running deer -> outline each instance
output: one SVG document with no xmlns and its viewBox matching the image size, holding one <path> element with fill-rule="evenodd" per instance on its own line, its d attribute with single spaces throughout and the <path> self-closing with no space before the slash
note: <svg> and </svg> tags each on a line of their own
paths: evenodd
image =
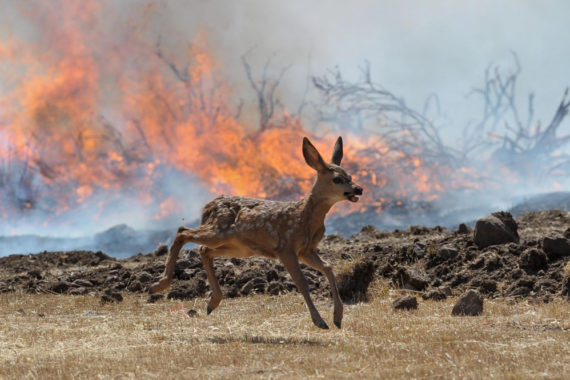
<svg viewBox="0 0 570 380">
<path fill-rule="evenodd" d="M 201 245 L 200 254 L 212 293 L 207 309 L 208 315 L 218 306 L 222 299 L 222 292 L 214 272 L 213 259 L 218 256 L 242 258 L 255 255 L 279 259 L 290 274 L 298 290 L 302 293 L 314 324 L 323 329 L 329 329 L 312 302 L 307 281 L 300 268 L 301 262 L 321 272 L 329 280 L 334 306 L 333 319 L 336 326 L 340 328 L 343 315 L 343 305 L 339 295 L 332 267 L 321 259 L 315 250 L 325 233 L 324 220 L 326 215 L 335 203 L 345 200 L 356 202 L 363 191 L 339 165 L 343 156 L 343 146 L 341 136 L 336 142 L 330 163 L 326 163 L 306 136 L 303 140 L 302 152 L 306 163 L 317 172 L 317 178 L 309 194 L 303 200 L 285 202 L 239 197 L 221 196 L 206 204 L 203 210 L 200 226 L 194 229 L 180 227 L 170 248 L 162 278 L 149 289 L 150 293 L 160 292 L 168 287 L 173 279 L 177 258 L 182 247 L 189 242 Z"/>
</svg>

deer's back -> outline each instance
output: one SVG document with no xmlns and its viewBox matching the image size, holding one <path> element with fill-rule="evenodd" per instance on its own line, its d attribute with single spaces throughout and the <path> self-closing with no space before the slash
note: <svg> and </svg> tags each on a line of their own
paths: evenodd
<svg viewBox="0 0 570 380">
<path fill-rule="evenodd" d="M 201 221 L 202 225 L 208 225 L 220 234 L 233 237 L 245 245 L 252 246 L 262 245 L 279 249 L 290 239 L 292 234 L 299 223 L 301 215 L 301 203 L 297 201 L 286 202 L 233 196 L 219 196 L 204 206 Z"/>
</svg>

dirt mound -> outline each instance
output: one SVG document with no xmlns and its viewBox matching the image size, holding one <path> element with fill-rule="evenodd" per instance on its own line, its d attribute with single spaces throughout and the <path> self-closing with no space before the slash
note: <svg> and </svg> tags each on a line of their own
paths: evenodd
<svg viewBox="0 0 570 380">
<path fill-rule="evenodd" d="M 526 214 L 517 219 L 519 241 L 492 245 L 482 248 L 475 244 L 472 230 L 451 231 L 440 227 L 433 228 L 414 226 L 405 231 L 385 232 L 368 225 L 348 240 L 335 235 L 328 235 L 319 246 L 322 258 L 334 264 L 338 278 L 339 289 L 345 302 L 365 301 L 367 288 L 374 278 L 383 277 L 395 287 L 424 293 L 427 300 L 443 298 L 437 290 L 449 287 L 455 295 L 474 288 L 487 297 L 532 297 L 548 301 L 553 297 L 570 297 L 570 273 L 565 267 L 570 268 L 569 242 L 570 212 L 555 210 Z M 149 286 L 159 278 L 164 268 L 165 246 L 153 253 L 141 254 L 125 259 L 112 258 L 99 251 L 46 252 L 28 255 L 13 255 L 0 258 L 0 292 L 20 291 L 41 293 L 90 294 L 100 297 L 106 295 L 104 291 L 146 293 Z M 257 293 L 280 294 L 296 290 L 289 275 L 279 262 L 260 258 L 240 259 L 216 258 L 215 263 L 216 273 L 226 297 L 237 297 Z M 185 250 L 177 263 L 174 282 L 165 297 L 179 299 L 190 299 L 207 295 L 210 290 L 197 250 Z M 317 297 L 331 297 L 327 279 L 314 269 L 302 267 L 313 294 Z M 148 301 L 155 301 L 161 297 L 156 296 Z"/>
</svg>

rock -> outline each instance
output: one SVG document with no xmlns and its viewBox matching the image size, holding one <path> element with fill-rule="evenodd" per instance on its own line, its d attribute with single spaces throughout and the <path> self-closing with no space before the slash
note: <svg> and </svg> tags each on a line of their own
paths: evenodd
<svg viewBox="0 0 570 380">
<path fill-rule="evenodd" d="M 415 257 L 420 258 L 424 257 L 426 253 L 426 245 L 422 243 L 416 242 L 413 247 L 412 251 Z"/>
<path fill-rule="evenodd" d="M 469 233 L 469 230 L 466 224 L 462 223 L 460 224 L 459 224 L 457 232 L 459 234 L 465 234 Z"/>
<path fill-rule="evenodd" d="M 240 289 L 247 283 L 253 279 L 259 278 L 260 279 L 265 280 L 265 274 L 260 272 L 259 270 L 249 269 L 245 270 L 239 274 L 235 280 L 235 286 L 239 288 Z"/>
<path fill-rule="evenodd" d="M 229 263 L 227 263 L 231 265 L 223 266 L 219 271 L 219 275 L 218 277 L 220 284 L 233 286 L 236 280 L 236 274 L 234 266 Z M 194 271 L 198 271 L 198 269 L 194 269 Z"/>
<path fill-rule="evenodd" d="M 194 309 L 190 309 L 186 314 L 190 317 L 194 317 L 198 315 L 198 312 Z"/>
<path fill-rule="evenodd" d="M 83 287 L 79 287 L 71 289 L 68 292 L 68 294 L 73 295 L 84 295 L 88 293 L 89 291 L 87 288 Z"/>
<path fill-rule="evenodd" d="M 536 289 L 538 293 L 555 293 L 558 286 L 558 284 L 556 281 L 549 279 L 541 278 L 544 276 L 540 276 L 542 277 L 535 283 L 534 289 Z"/>
<path fill-rule="evenodd" d="M 482 256 L 484 260 L 484 268 L 489 272 L 493 271 L 502 267 L 502 264 L 499 256 L 494 252 L 490 251 L 483 254 Z"/>
<path fill-rule="evenodd" d="M 257 278 L 253 278 L 246 283 L 241 287 L 240 292 L 243 295 L 249 295 L 254 291 L 258 293 L 264 293 L 267 285 L 267 283 L 265 279 L 260 277 L 255 277 Z"/>
<path fill-rule="evenodd" d="M 399 310 L 414 310 L 418 308 L 418 304 L 417 300 L 415 296 L 407 296 L 405 297 L 400 297 L 395 300 L 392 305 L 394 309 Z"/>
<path fill-rule="evenodd" d="M 104 303 L 122 302 L 124 300 L 123 299 L 122 295 L 118 292 L 111 289 L 107 289 L 101 297 L 101 302 Z"/>
<path fill-rule="evenodd" d="M 401 288 L 411 290 L 415 290 L 422 291 L 427 288 L 429 284 L 429 280 L 426 275 L 420 273 L 414 269 L 401 267 L 396 273 L 393 278 L 394 282 Z"/>
<path fill-rule="evenodd" d="M 155 302 L 164 298 L 164 294 L 158 293 L 150 295 L 147 299 L 147 303 L 155 303 Z"/>
<path fill-rule="evenodd" d="M 133 281 L 127 285 L 127 290 L 131 292 L 140 292 L 142 291 L 144 287 L 140 281 L 134 280 L 136 281 Z"/>
<path fill-rule="evenodd" d="M 146 284 L 152 282 L 153 280 L 153 276 L 149 273 L 145 271 L 141 271 L 137 276 L 137 280 L 141 282 L 142 284 Z"/>
<path fill-rule="evenodd" d="M 77 280 L 73 281 L 73 285 L 81 287 L 85 287 L 89 288 L 93 287 L 93 283 L 91 281 L 83 279 L 75 279 Z"/>
<path fill-rule="evenodd" d="M 292 291 L 292 290 L 296 289 L 296 285 L 290 280 L 286 280 L 282 282 L 283 287 L 288 291 Z M 340 292 L 340 289 L 339 290 Z"/>
<path fill-rule="evenodd" d="M 374 262 L 367 260 L 356 263 L 349 271 L 342 273 L 338 276 L 338 286 L 339 294 L 344 303 L 354 303 L 368 300 L 367 291 L 370 283 L 373 279 L 374 275 Z"/>
<path fill-rule="evenodd" d="M 497 289 L 498 286 L 496 281 L 489 278 L 475 278 L 470 282 L 470 286 L 474 287 L 478 289 L 483 293 L 488 294 L 494 293 Z"/>
<path fill-rule="evenodd" d="M 442 286 L 438 288 L 447 296 L 450 297 L 452 296 L 452 291 L 450 287 L 448 286 Z"/>
<path fill-rule="evenodd" d="M 563 281 L 562 292 L 562 296 L 565 296 L 570 302 L 570 276 L 566 276 Z"/>
<path fill-rule="evenodd" d="M 425 293 L 422 295 L 422 299 L 426 300 L 441 301 L 447 299 L 447 295 L 441 290 L 439 289 L 436 289 L 432 290 L 428 291 L 430 292 Z"/>
<path fill-rule="evenodd" d="M 425 235 L 429 233 L 430 233 L 430 229 L 426 227 L 419 225 L 417 226 L 411 226 L 410 225 L 409 230 L 412 235 Z"/>
<path fill-rule="evenodd" d="M 544 250 L 552 260 L 561 257 L 570 256 L 570 242 L 567 238 L 560 236 L 555 237 L 545 237 L 542 241 L 542 246 Z"/>
<path fill-rule="evenodd" d="M 459 253 L 457 249 L 453 246 L 449 245 L 445 245 L 438 248 L 437 251 L 429 250 L 430 254 L 428 255 L 428 259 L 426 264 L 426 268 L 431 268 L 451 259 L 454 259 Z"/>
<path fill-rule="evenodd" d="M 520 267 L 526 270 L 532 271 L 536 271 L 547 268 L 547 262 L 548 260 L 546 254 L 542 250 L 535 248 L 527 248 L 521 255 L 519 259 L 519 263 Z"/>
<path fill-rule="evenodd" d="M 268 282 L 269 282 L 273 281 L 278 280 L 279 276 L 276 270 L 275 269 L 271 269 L 267 272 L 266 277 Z"/>
<path fill-rule="evenodd" d="M 72 283 L 65 281 L 57 281 L 59 282 L 55 282 L 48 285 L 48 289 L 53 292 L 56 293 L 62 294 L 67 292 L 68 290 L 74 286 Z"/>
<path fill-rule="evenodd" d="M 284 291 L 284 288 L 281 282 L 277 281 L 273 281 L 269 283 L 267 287 L 267 293 L 271 294 L 272 295 L 278 295 Z"/>
<path fill-rule="evenodd" d="M 483 311 L 483 300 L 479 292 L 474 289 L 469 290 L 461 296 L 454 306 L 452 310 L 452 315 L 459 316 L 461 315 L 474 316 L 480 315 Z"/>
<path fill-rule="evenodd" d="M 485 265 L 485 258 L 483 254 L 479 256 L 469 265 L 469 269 L 474 269 L 472 270 L 483 268 Z"/>
<path fill-rule="evenodd" d="M 180 280 L 189 280 L 196 276 L 198 269 L 184 269 L 184 270 L 177 273 L 176 278 Z"/>
<path fill-rule="evenodd" d="M 231 287 L 224 288 L 223 293 L 224 291 L 224 298 L 235 298 L 240 296 L 239 290 L 238 288 L 234 286 L 229 286 Z"/>
<path fill-rule="evenodd" d="M 484 248 L 488 246 L 513 242 L 518 243 L 520 239 L 517 230 L 517 225 L 511 214 L 507 212 L 497 212 L 477 221 L 474 232 L 474 243 L 480 248 Z"/>
<path fill-rule="evenodd" d="M 31 270 L 29 271 L 28 272 L 28 276 L 32 278 L 38 279 L 42 279 L 42 275 L 40 271 L 38 270 Z"/>
<path fill-rule="evenodd" d="M 175 284 L 168 294 L 166 298 L 171 299 L 186 300 L 193 299 L 199 297 L 204 296 L 206 292 L 206 284 L 204 280 L 200 278 L 195 278 L 189 281 L 179 282 Z"/>
<path fill-rule="evenodd" d="M 166 255 L 168 252 L 168 246 L 165 244 L 159 244 L 155 250 L 153 254 L 158 257 Z"/>
<path fill-rule="evenodd" d="M 532 291 L 532 287 L 520 286 L 519 285 L 515 283 L 514 285 L 510 287 L 507 293 L 509 296 L 514 297 L 525 297 L 529 296 Z"/>
<path fill-rule="evenodd" d="M 458 251 L 455 247 L 447 245 L 443 245 L 445 246 L 440 247 L 437 252 L 438 257 L 443 260 L 446 260 L 457 257 Z"/>
<path fill-rule="evenodd" d="M 177 261 L 175 269 L 175 275 L 178 279 L 179 278 L 184 275 L 184 271 L 189 269 L 193 269 L 198 267 L 201 265 L 200 261 L 192 258 L 185 258 L 187 259 L 182 259 Z"/>
<path fill-rule="evenodd" d="M 355 237 L 364 236 L 370 239 L 380 239 L 384 238 L 389 235 L 389 233 L 385 231 L 380 230 L 374 226 L 370 225 L 365 225 L 358 234 L 354 235 L 353 238 Z"/>
</svg>

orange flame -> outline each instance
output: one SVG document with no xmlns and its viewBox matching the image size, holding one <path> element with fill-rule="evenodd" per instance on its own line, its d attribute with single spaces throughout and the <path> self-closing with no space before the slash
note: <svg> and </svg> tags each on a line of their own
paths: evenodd
<svg viewBox="0 0 570 380">
<path fill-rule="evenodd" d="M 97 1 L 60 1 L 41 3 L 41 9 L 23 9 L 24 14 L 31 18 L 38 31 L 37 40 L 6 40 L 0 44 L 0 57 L 6 62 L 0 75 L 7 87 L 0 88 L 0 133 L 5 143 L 0 146 L 0 158 L 5 162 L 14 160 L 27 163 L 39 177 L 40 197 L 46 198 L 44 209 L 61 214 L 93 199 L 97 193 L 111 194 L 127 189 L 137 192 L 142 207 L 155 204 L 154 217 L 161 220 L 181 207 L 183 202 L 157 186 L 156 181 L 166 168 L 174 168 L 178 175 L 194 176 L 214 194 L 224 193 L 278 199 L 298 199 L 310 189 L 315 174 L 304 163 L 301 153 L 302 136 L 310 136 L 324 155 L 328 158 L 336 136 L 319 137 L 302 127 L 297 120 L 285 116 L 283 124 L 260 132 L 236 119 L 230 100 L 233 95 L 221 76 L 223 69 L 208 51 L 205 36 L 198 37 L 187 51 L 188 68 L 183 70 L 166 64 L 163 53 L 157 54 L 155 43 L 146 43 L 137 25 L 117 37 L 104 32 L 111 21 L 102 22 L 107 9 Z M 380 213 L 390 201 L 415 200 L 433 200 L 453 186 L 475 187 L 466 180 L 472 173 L 468 167 L 456 172 L 447 167 L 438 167 L 423 162 L 421 156 L 408 156 L 390 149 L 380 136 L 361 136 L 344 131 L 345 155 L 343 165 L 366 190 L 361 203 L 338 208 L 343 213 L 373 209 Z M 3 205 L 0 212 L 4 219 L 23 211 Z M 32 208 L 35 200 L 22 195 L 25 210 Z M 97 198 L 98 209 L 105 208 L 105 201 Z"/>
</svg>

